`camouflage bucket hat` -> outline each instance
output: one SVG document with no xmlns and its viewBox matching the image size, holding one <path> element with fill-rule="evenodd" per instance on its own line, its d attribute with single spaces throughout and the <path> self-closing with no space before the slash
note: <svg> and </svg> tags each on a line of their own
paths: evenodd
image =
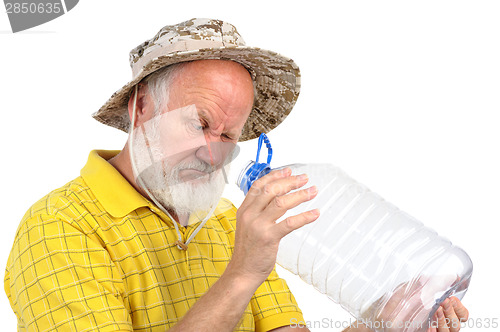
<svg viewBox="0 0 500 332">
<path fill-rule="evenodd" d="M 97 112 L 92 115 L 95 119 L 105 124 L 119 129 L 128 133 L 130 124 L 127 107 L 129 98 L 136 84 L 148 75 L 164 67 L 174 64 L 189 61 L 208 59 L 232 60 L 241 64 L 249 71 L 255 83 L 257 93 L 255 97 L 254 107 L 243 129 L 239 141 L 244 141 L 258 137 L 262 132 L 267 133 L 280 124 L 290 112 L 298 97 L 300 89 L 300 70 L 293 60 L 271 51 L 246 46 L 244 41 L 233 25 L 219 20 L 211 19 L 199 19 L 195 18 L 178 24 L 164 27 L 151 39 L 146 41 L 135 48 L 130 52 L 129 60 L 132 71 L 132 80 L 119 90 L 115 92 L 103 106 Z"/>
</svg>

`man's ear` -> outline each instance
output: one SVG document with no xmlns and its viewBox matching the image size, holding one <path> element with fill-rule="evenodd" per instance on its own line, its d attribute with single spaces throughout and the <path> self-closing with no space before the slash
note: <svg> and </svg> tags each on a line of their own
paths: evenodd
<svg viewBox="0 0 500 332">
<path fill-rule="evenodd" d="M 147 120 L 146 118 L 147 116 L 145 107 L 147 103 L 146 101 L 147 91 L 147 87 L 143 84 L 139 83 L 135 89 L 132 92 L 129 98 L 128 105 L 128 112 L 131 125 L 132 123 L 134 107 L 134 98 L 136 103 L 135 112 L 135 124 L 134 128 L 143 123 Z M 135 98 L 135 94 L 137 91 L 137 98 Z"/>
</svg>

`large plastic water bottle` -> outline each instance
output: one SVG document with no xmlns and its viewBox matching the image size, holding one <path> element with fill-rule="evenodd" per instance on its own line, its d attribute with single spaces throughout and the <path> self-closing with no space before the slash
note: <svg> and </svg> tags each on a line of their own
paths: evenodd
<svg viewBox="0 0 500 332">
<path fill-rule="evenodd" d="M 290 233 L 281 240 L 276 263 L 297 275 L 346 309 L 355 317 L 376 331 L 426 331 L 430 320 L 442 301 L 452 295 L 461 299 L 467 290 L 472 272 L 472 263 L 468 255 L 449 241 L 351 178 L 338 168 L 329 164 L 295 164 L 287 165 L 295 175 L 306 173 L 309 178 L 308 185 L 316 185 L 319 193 L 314 199 L 291 210 L 283 218 L 316 208 L 320 208 L 320 216 L 316 221 Z M 248 164 L 240 174 L 237 184 L 246 194 L 253 182 L 271 171 L 270 163 L 272 155 L 271 144 L 264 134 L 260 137 L 256 161 Z M 264 141 L 269 149 L 267 163 L 258 163 L 260 149 Z"/>
</svg>

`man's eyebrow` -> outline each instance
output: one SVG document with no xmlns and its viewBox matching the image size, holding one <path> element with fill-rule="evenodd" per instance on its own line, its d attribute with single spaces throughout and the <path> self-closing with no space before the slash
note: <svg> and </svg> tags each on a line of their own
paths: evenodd
<svg viewBox="0 0 500 332">
<path fill-rule="evenodd" d="M 199 119 L 203 120 L 207 122 L 210 122 L 210 119 L 207 113 L 203 110 L 197 110 L 198 115 Z"/>
<path fill-rule="evenodd" d="M 197 110 L 197 111 L 200 122 L 202 120 L 208 124 L 211 122 L 208 113 L 201 109 Z M 241 131 L 239 132 L 235 130 L 231 130 L 233 131 L 223 132 L 223 134 L 227 135 L 232 138 L 239 136 L 241 133 Z"/>
</svg>

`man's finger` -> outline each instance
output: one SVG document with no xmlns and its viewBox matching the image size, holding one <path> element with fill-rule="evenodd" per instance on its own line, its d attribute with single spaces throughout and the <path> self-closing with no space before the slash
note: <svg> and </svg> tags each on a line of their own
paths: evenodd
<svg viewBox="0 0 500 332">
<path fill-rule="evenodd" d="M 315 220 L 319 217 L 319 210 L 315 209 L 310 211 L 304 212 L 298 215 L 289 217 L 282 221 L 278 224 L 276 226 L 278 230 L 280 239 L 291 232 Z"/>
<path fill-rule="evenodd" d="M 278 179 L 288 177 L 292 173 L 291 169 L 287 167 L 279 170 L 275 170 L 264 176 L 255 181 L 250 188 L 247 194 L 246 199 L 247 200 L 257 197 L 258 195 L 267 184 Z"/>
<path fill-rule="evenodd" d="M 456 314 L 460 320 L 462 322 L 467 321 L 469 317 L 469 313 L 468 311 L 458 298 L 453 296 L 453 297 L 450 298 L 452 306 Z"/>
<path fill-rule="evenodd" d="M 429 323 L 429 330 L 428 328 L 427 332 L 437 332 L 437 327 L 438 323 L 437 316 L 437 312 L 435 312 L 432 319 Z"/>
<path fill-rule="evenodd" d="M 459 319 L 456 314 L 451 302 L 451 301 L 448 297 L 441 305 L 444 311 L 445 316 L 448 324 L 447 325 L 451 332 L 457 332 L 460 330 L 461 324 Z"/>
<path fill-rule="evenodd" d="M 275 197 L 264 211 L 266 218 L 270 218 L 274 221 L 278 219 L 282 216 L 289 210 L 305 202 L 312 200 L 318 194 L 317 188 L 314 186 L 309 188 L 300 190 L 284 195 Z"/>
<path fill-rule="evenodd" d="M 297 189 L 303 186 L 308 182 L 308 178 L 306 174 L 300 174 L 300 175 L 284 177 L 285 178 L 279 178 L 269 183 L 262 187 L 259 194 L 263 194 L 272 198 L 279 196 L 284 195 L 295 189 Z"/>
<path fill-rule="evenodd" d="M 437 310 L 436 314 L 438 323 L 437 332 L 448 332 L 450 331 L 447 325 L 446 319 L 444 313 L 443 308 L 440 306 Z"/>
<path fill-rule="evenodd" d="M 296 176 L 290 176 L 290 172 L 289 172 L 279 170 L 268 174 L 255 182 L 247 193 L 245 201 L 259 211 L 265 209 L 276 196 L 284 195 L 288 193 L 292 190 L 297 189 L 305 185 L 308 180 L 307 175 L 304 174 Z"/>
</svg>

